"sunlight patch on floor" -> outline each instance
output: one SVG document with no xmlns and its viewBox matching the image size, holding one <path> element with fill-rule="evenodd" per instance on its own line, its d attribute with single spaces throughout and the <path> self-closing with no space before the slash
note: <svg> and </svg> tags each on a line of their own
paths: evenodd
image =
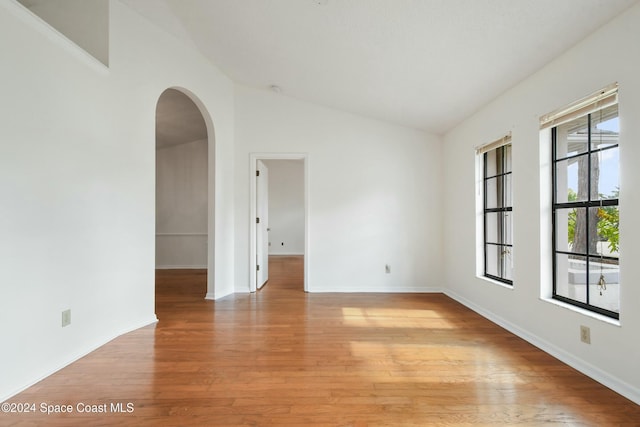
<svg viewBox="0 0 640 427">
<path fill-rule="evenodd" d="M 360 367 L 375 366 L 379 370 L 371 370 L 368 375 L 373 382 L 393 383 L 398 382 L 441 383 L 459 383 L 500 384 L 509 387 L 516 384 L 523 384 L 527 381 L 523 376 L 511 370 L 505 369 L 500 363 L 496 363 L 496 356 L 492 351 L 479 348 L 470 351 L 468 346 L 380 343 L 368 341 L 351 341 L 350 346 L 352 355 L 362 360 Z M 380 367 L 385 365 L 388 360 L 389 369 L 385 371 L 379 371 Z"/>
<path fill-rule="evenodd" d="M 368 327 L 401 328 L 422 328 L 445 329 L 453 329 L 457 327 L 445 319 L 435 311 L 431 310 L 396 309 L 382 308 L 370 308 L 342 307 L 342 313 L 344 320 L 344 324 L 350 326 Z"/>
</svg>

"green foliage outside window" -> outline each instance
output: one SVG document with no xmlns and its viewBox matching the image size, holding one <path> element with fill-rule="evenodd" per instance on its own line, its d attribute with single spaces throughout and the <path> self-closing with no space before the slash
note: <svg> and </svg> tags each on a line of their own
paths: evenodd
<svg viewBox="0 0 640 427">
<path fill-rule="evenodd" d="M 619 244 L 619 210 L 617 206 L 611 206 L 609 207 L 602 207 L 598 209 L 598 216 L 600 220 L 598 223 L 598 232 L 600 236 L 608 241 L 609 250 L 617 253 Z M 619 198 L 619 189 L 616 189 L 611 197 L 614 198 Z"/>
<path fill-rule="evenodd" d="M 617 206 L 613 207 L 598 207 L 598 218 L 600 219 L 598 223 L 598 233 L 600 237 L 608 242 L 608 247 L 611 252 L 617 252 L 619 247 L 619 210 Z M 577 212 L 574 208 L 568 215 L 568 241 L 574 243 Z M 569 202 L 576 201 L 578 197 L 575 191 L 570 188 L 568 190 L 567 199 Z M 611 196 L 611 198 L 619 198 L 619 190 L 616 190 Z"/>
<path fill-rule="evenodd" d="M 574 242 L 575 237 L 576 215 L 576 210 L 574 209 L 569 212 L 568 217 L 568 242 Z M 577 193 L 572 189 L 568 187 L 568 192 L 567 197 L 569 202 L 577 201 Z"/>
</svg>

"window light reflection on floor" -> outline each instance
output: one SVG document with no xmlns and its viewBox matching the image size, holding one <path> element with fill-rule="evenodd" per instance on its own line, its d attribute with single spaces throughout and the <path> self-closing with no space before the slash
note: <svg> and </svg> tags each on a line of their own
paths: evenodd
<svg viewBox="0 0 640 427">
<path fill-rule="evenodd" d="M 422 328 L 445 329 L 453 329 L 457 327 L 433 310 L 420 310 L 377 308 L 342 307 L 342 312 L 345 325 L 349 326 L 370 327 L 395 328 Z"/>
<path fill-rule="evenodd" d="M 526 383 L 526 374 L 503 368 L 503 364 L 496 363 L 496 356 L 489 350 L 478 348 L 470 350 L 469 346 L 456 346 L 446 345 L 442 346 L 407 344 L 392 344 L 367 341 L 350 341 L 350 348 L 353 355 L 363 359 L 360 367 L 366 372 L 367 360 L 378 368 L 386 362 L 379 357 L 384 356 L 389 359 L 389 370 L 381 374 L 379 370 L 368 371 L 370 375 L 374 375 L 373 381 L 381 383 L 401 383 L 407 381 L 425 383 L 465 383 L 514 385 Z M 477 364 L 477 360 L 486 360 L 485 364 Z M 474 363 L 468 363 L 470 359 L 474 359 Z"/>
</svg>

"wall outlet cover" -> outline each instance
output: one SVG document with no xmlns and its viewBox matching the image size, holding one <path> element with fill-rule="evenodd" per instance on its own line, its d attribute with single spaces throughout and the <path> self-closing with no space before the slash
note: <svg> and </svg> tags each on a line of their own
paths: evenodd
<svg viewBox="0 0 640 427">
<path fill-rule="evenodd" d="M 72 310 L 68 309 L 62 312 L 62 327 L 64 327 L 70 325 L 71 321 L 71 311 Z"/>
<path fill-rule="evenodd" d="M 588 344 L 592 343 L 591 342 L 590 337 L 590 328 L 586 326 L 582 325 L 580 327 L 580 338 L 581 342 Z"/>
</svg>

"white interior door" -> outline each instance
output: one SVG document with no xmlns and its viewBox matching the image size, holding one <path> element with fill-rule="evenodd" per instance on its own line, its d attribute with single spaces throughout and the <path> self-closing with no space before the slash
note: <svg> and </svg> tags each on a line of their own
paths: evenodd
<svg viewBox="0 0 640 427">
<path fill-rule="evenodd" d="M 256 285 L 259 290 L 268 280 L 268 247 L 269 242 L 268 231 L 268 168 L 261 160 L 257 160 L 256 185 L 256 212 L 257 216 L 256 221 Z"/>
</svg>

